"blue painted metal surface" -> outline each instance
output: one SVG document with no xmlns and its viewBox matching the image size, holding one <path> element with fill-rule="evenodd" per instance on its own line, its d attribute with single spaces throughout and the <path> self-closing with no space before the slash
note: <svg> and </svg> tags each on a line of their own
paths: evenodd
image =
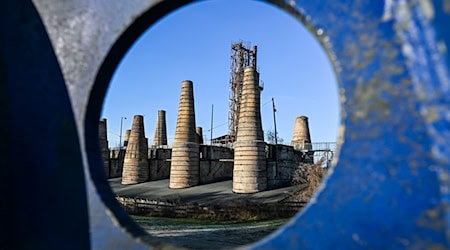
<svg viewBox="0 0 450 250">
<path fill-rule="evenodd" d="M 450 248 L 448 209 L 450 181 L 448 172 L 450 155 L 450 97 L 449 56 L 450 34 L 447 30 L 450 23 L 450 2 L 446 0 L 400 1 L 277 1 L 270 2 L 286 10 L 304 23 L 324 46 L 333 64 L 339 83 L 342 111 L 339 162 L 313 202 L 287 226 L 276 234 L 250 248 L 256 249 L 393 248 Z M 166 1 L 138 0 L 131 2 L 100 0 L 68 1 L 45 0 L 23 1 L 4 1 L 0 3 L 0 101 L 1 171 L 2 189 L 8 202 L 2 202 L 1 209 L 5 218 L 0 227 L 0 245 L 12 248 L 33 248 L 58 249 L 72 246 L 76 249 L 145 249 L 142 239 L 143 232 L 127 217 L 116 202 L 102 171 L 97 133 L 101 104 L 114 69 L 128 48 L 143 31 L 158 19 L 190 1 Z M 149 241 L 157 248 L 162 248 L 161 242 Z M 68 213 L 72 223 L 64 223 Z"/>
</svg>

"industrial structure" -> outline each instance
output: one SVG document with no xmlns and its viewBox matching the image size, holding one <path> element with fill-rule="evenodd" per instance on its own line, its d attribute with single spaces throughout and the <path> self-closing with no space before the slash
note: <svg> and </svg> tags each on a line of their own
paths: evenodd
<svg viewBox="0 0 450 250">
<path fill-rule="evenodd" d="M 239 120 L 239 116 L 241 108 L 241 103 L 243 87 L 244 75 L 244 69 L 247 67 L 253 67 L 255 70 L 255 81 L 259 84 L 259 75 L 257 65 L 257 46 L 253 46 L 251 50 L 249 45 L 244 45 L 243 42 L 239 42 L 232 44 L 231 49 L 230 83 L 229 104 L 229 115 L 228 120 L 229 132 L 228 137 L 224 137 L 226 142 L 234 142 L 236 139 L 238 128 Z"/>
</svg>

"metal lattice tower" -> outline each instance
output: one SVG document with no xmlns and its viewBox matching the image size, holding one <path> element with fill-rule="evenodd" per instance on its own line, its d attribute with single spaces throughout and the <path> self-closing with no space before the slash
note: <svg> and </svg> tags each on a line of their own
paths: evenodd
<svg viewBox="0 0 450 250">
<path fill-rule="evenodd" d="M 238 119 L 240 111 L 240 105 L 242 94 L 242 90 L 244 71 L 245 67 L 249 66 L 254 67 L 257 71 L 257 46 L 253 46 L 252 51 L 249 44 L 244 45 L 243 42 L 239 42 L 232 44 L 231 48 L 230 85 L 229 110 L 229 118 L 228 122 L 230 139 L 231 142 L 234 142 L 236 138 L 238 125 Z"/>
</svg>

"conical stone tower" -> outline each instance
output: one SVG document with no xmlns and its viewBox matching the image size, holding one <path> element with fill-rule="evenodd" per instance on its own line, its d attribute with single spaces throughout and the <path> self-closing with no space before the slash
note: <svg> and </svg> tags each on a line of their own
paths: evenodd
<svg viewBox="0 0 450 250">
<path fill-rule="evenodd" d="M 127 129 L 125 133 L 124 142 L 124 147 L 125 147 L 128 145 L 129 137 L 130 139 L 131 129 Z"/>
<path fill-rule="evenodd" d="M 203 131 L 202 127 L 196 127 L 196 133 L 198 138 L 198 142 L 199 144 L 203 144 L 204 143 L 203 138 Z"/>
<path fill-rule="evenodd" d="M 306 150 L 311 150 L 311 140 L 308 121 L 308 117 L 304 116 L 297 116 L 295 122 L 293 140 L 292 138 L 291 144 L 295 149 Z"/>
<path fill-rule="evenodd" d="M 167 145 L 167 138 L 166 119 L 166 111 L 164 110 L 159 110 L 158 113 L 157 123 L 156 126 L 154 138 L 154 143 L 152 143 L 156 146 L 160 146 Z"/>
<path fill-rule="evenodd" d="M 110 152 L 108 147 L 107 132 L 107 119 L 105 118 L 99 121 L 99 137 L 101 150 L 105 173 L 108 179 L 110 176 Z"/>
<path fill-rule="evenodd" d="M 267 173 L 265 149 L 265 145 L 262 128 L 260 108 L 260 90 L 258 82 L 258 74 L 253 67 L 246 67 L 244 71 L 244 77 L 242 91 L 241 107 L 239 117 L 237 136 L 234 146 L 235 150 L 234 155 L 233 186 L 233 192 L 238 193 L 252 193 L 262 191 L 267 188 Z"/>
<path fill-rule="evenodd" d="M 179 107 L 175 136 L 172 148 L 172 152 L 169 188 L 185 188 L 197 185 L 199 182 L 199 146 L 196 131 L 193 88 L 193 82 L 187 80 L 182 82 L 182 86 Z"/>
<path fill-rule="evenodd" d="M 149 179 L 148 154 L 148 148 L 146 142 L 144 129 L 143 116 L 141 115 L 134 115 L 132 127 L 126 150 L 123 169 L 122 176 L 122 184 L 134 184 L 144 182 Z"/>
</svg>

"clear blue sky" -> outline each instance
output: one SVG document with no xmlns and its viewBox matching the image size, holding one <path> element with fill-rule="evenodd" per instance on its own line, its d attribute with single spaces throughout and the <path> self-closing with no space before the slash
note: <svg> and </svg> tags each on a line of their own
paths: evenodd
<svg viewBox="0 0 450 250">
<path fill-rule="evenodd" d="M 228 133 L 228 117 L 231 43 L 243 40 L 258 46 L 258 66 L 260 70 L 260 78 L 264 83 L 264 90 L 261 96 L 261 107 L 263 127 L 265 131 L 274 129 L 271 98 L 275 98 L 278 134 L 286 144 L 290 144 L 296 116 L 305 115 L 309 117 L 310 130 L 313 142 L 336 141 L 340 113 L 336 80 L 331 65 L 322 47 L 300 22 L 285 12 L 271 5 L 254 1 L 230 0 L 215 0 L 191 4 L 171 13 L 150 27 L 133 45 L 122 60 L 114 75 L 108 90 L 101 117 L 108 119 L 108 137 L 110 146 L 117 146 L 119 141 L 120 125 L 120 116 L 128 117 L 124 120 L 122 136 L 131 126 L 134 114 L 144 115 L 145 132 L 150 145 L 153 141 L 158 109 L 167 110 L 167 129 L 170 144 L 174 137 L 181 84 L 182 80 L 193 80 L 194 86 L 196 125 L 202 127 L 207 140 L 210 140 L 211 106 L 214 103 L 214 121 L 213 138 Z"/>
</svg>

